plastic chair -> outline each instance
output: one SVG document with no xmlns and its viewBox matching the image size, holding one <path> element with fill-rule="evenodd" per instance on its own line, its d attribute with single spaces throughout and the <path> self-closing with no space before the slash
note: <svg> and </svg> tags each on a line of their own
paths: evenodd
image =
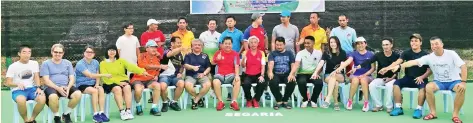
<svg viewBox="0 0 473 123">
<path fill-rule="evenodd" d="M 18 106 L 16 102 L 12 100 L 13 102 L 13 123 L 19 123 L 19 122 L 21 118 L 18 110 Z M 30 100 L 26 102 L 27 110 L 27 114 L 28 112 L 27 116 L 30 117 L 32 115 L 34 107 L 36 103 L 34 100 Z M 47 118 L 47 114 L 42 114 L 42 116 L 43 123 L 46 123 Z M 44 107 L 43 109 L 43 113 L 47 113 L 47 107 Z M 41 114 L 41 113 L 38 115 L 39 117 Z"/>
<path fill-rule="evenodd" d="M 244 100 L 244 96 L 243 93 L 244 95 L 243 89 L 241 86 L 240 90 L 241 100 L 242 98 L 241 105 L 243 108 L 244 104 L 244 102 L 243 104 Z M 227 88 L 232 88 L 233 90 L 233 85 L 231 84 L 222 84 L 221 87 L 221 89 L 225 88 L 229 89 Z M 214 105 L 215 108 L 217 103 L 217 98 L 216 97 L 213 99 Z"/>
<path fill-rule="evenodd" d="M 242 106 L 243 108 L 245 105 L 245 101 L 244 92 L 242 89 L 241 93 L 241 97 L 242 95 L 241 99 L 242 101 L 241 100 Z M 262 95 L 260 99 L 261 102 L 262 100 L 263 106 L 264 107 L 266 107 L 266 101 L 263 97 L 265 96 Z M 255 88 L 257 84 L 255 83 L 253 83 L 251 84 L 253 88 Z"/>
<path fill-rule="evenodd" d="M 271 95 L 271 99 L 270 106 L 273 107 L 274 105 L 274 96 L 271 91 L 268 85 L 267 90 L 268 90 L 270 95 Z M 284 96 L 285 91 L 285 88 L 286 84 L 279 84 L 279 87 L 282 88 L 281 90 Z M 294 96 L 294 94 L 291 94 L 292 106 L 293 107 L 295 107 Z"/>
<path fill-rule="evenodd" d="M 344 83 L 340 83 L 338 84 L 339 88 L 339 92 L 340 100 L 339 100 L 343 105 L 344 107 L 348 99 L 346 98 L 345 93 L 346 84 Z M 323 86 L 320 97 L 319 96 L 318 103 L 320 105 L 322 105 L 322 103 L 324 100 L 325 96 L 328 92 L 327 93 L 328 89 L 327 91 L 328 87 L 328 84 L 324 82 L 323 85 Z M 313 88 L 313 84 L 311 83 L 309 83 L 308 86 L 309 88 L 309 84 L 311 84 Z M 326 95 L 329 96 L 333 96 L 331 95 Z M 309 89 L 312 90 L 314 89 Z"/>
<path fill-rule="evenodd" d="M 184 102 L 183 107 L 185 109 L 187 109 L 187 103 L 189 102 L 189 98 L 190 98 L 189 94 L 185 91 L 183 97 L 184 95 L 184 99 L 182 100 L 184 100 L 183 104 Z M 205 107 L 208 108 L 208 94 L 207 94 L 204 96 L 205 100 Z M 199 91 L 201 87 L 201 85 L 194 85 L 195 91 L 198 92 L 199 92 Z"/>
<path fill-rule="evenodd" d="M 85 121 L 85 117 L 86 113 L 85 112 L 86 103 L 87 101 L 85 100 L 89 99 L 91 102 L 91 95 L 89 94 L 82 94 L 81 99 L 78 105 L 80 112 L 80 119 L 81 117 L 80 121 L 83 122 Z M 93 108 L 91 104 L 89 102 L 90 107 L 90 111 L 93 116 Z M 78 110 L 74 110 L 75 112 Z"/>
<path fill-rule="evenodd" d="M 65 112 L 67 105 L 69 99 L 68 99 L 65 97 L 60 97 L 59 100 L 59 109 L 58 111 L 61 115 L 60 111 L 61 113 L 61 109 L 62 107 L 62 112 Z M 53 121 L 53 115 L 54 115 L 50 108 L 48 108 L 48 115 L 47 113 L 48 117 L 47 115 L 48 119 L 48 123 L 52 123 Z M 71 113 L 73 114 L 74 122 L 77 122 L 77 107 L 75 107 Z"/>
<path fill-rule="evenodd" d="M 454 104 L 454 102 L 456 94 L 455 92 L 448 90 L 440 90 L 436 92 L 435 93 L 435 94 L 439 93 L 443 95 L 443 101 L 444 105 L 443 109 L 445 113 L 448 113 L 449 111 L 449 105 L 451 108 L 453 112 Z M 460 114 L 464 114 L 463 108 L 460 109 Z M 447 99 L 447 97 L 450 97 L 450 100 Z"/>
</svg>

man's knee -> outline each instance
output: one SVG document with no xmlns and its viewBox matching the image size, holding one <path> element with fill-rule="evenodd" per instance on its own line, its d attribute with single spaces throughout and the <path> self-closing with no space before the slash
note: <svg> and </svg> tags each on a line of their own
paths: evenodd
<svg viewBox="0 0 473 123">
<path fill-rule="evenodd" d="M 437 86 L 435 83 L 436 82 L 431 82 L 427 84 L 425 88 L 425 91 L 428 93 L 433 93 L 435 90 L 436 92 Z"/>
<path fill-rule="evenodd" d="M 212 83 L 214 85 L 220 85 L 221 83 L 219 79 L 214 79 Z"/>
<path fill-rule="evenodd" d="M 179 80 L 176 84 L 176 87 L 179 88 L 180 88 L 184 87 L 185 84 L 183 80 Z"/>
<path fill-rule="evenodd" d="M 116 86 L 112 88 L 112 92 L 115 94 L 120 94 L 121 96 L 122 92 L 122 88 L 120 86 Z"/>
<path fill-rule="evenodd" d="M 46 100 L 46 99 L 45 95 L 38 95 L 36 98 L 36 102 L 40 104 L 44 104 Z"/>
<path fill-rule="evenodd" d="M 80 99 L 82 95 L 83 94 L 79 91 L 76 91 L 72 93 L 71 97 L 74 99 Z"/>
<path fill-rule="evenodd" d="M 140 92 L 141 93 L 143 91 L 144 87 L 142 84 L 135 84 L 134 87 L 135 92 Z M 125 87 L 124 88 L 125 90 Z"/>
<path fill-rule="evenodd" d="M 161 88 L 160 89 L 160 84 L 156 82 L 154 82 L 150 84 L 149 87 L 151 87 L 151 88 L 159 91 Z"/>
<path fill-rule="evenodd" d="M 49 102 L 58 100 L 59 98 L 60 97 L 56 94 L 50 94 L 48 97 Z"/>
<path fill-rule="evenodd" d="M 22 95 L 20 95 L 16 97 L 15 101 L 18 103 L 26 103 L 26 97 Z"/>
<path fill-rule="evenodd" d="M 203 88 L 210 88 L 211 86 L 210 82 L 205 82 L 202 84 Z"/>
</svg>

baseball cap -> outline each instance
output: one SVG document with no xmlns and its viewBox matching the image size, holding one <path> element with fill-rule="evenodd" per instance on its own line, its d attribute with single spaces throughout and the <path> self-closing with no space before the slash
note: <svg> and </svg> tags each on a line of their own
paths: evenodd
<svg viewBox="0 0 473 123">
<path fill-rule="evenodd" d="M 291 16 L 291 12 L 287 10 L 283 10 L 280 14 L 280 16 L 285 17 L 290 17 Z"/>
<path fill-rule="evenodd" d="M 420 40 L 421 42 L 422 40 L 422 38 L 420 34 L 416 33 L 415 33 L 411 35 L 409 39 L 416 38 Z"/>
<path fill-rule="evenodd" d="M 253 13 L 251 17 L 252 21 L 253 20 L 259 19 L 258 18 L 263 16 L 265 14 L 263 13 Z"/>
<path fill-rule="evenodd" d="M 157 47 L 158 46 L 156 42 L 154 41 L 148 41 L 145 46 L 148 47 Z"/>
<path fill-rule="evenodd" d="M 150 26 L 152 24 L 159 24 L 159 22 L 154 19 L 149 19 L 147 22 L 147 26 Z"/>
<path fill-rule="evenodd" d="M 363 37 L 359 37 L 355 40 L 355 44 L 357 42 L 366 42 L 366 39 Z"/>
</svg>

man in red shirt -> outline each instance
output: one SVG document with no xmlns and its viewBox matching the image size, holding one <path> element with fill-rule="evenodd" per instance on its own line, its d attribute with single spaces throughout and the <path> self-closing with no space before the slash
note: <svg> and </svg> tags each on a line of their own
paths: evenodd
<svg viewBox="0 0 473 123">
<path fill-rule="evenodd" d="M 166 41 L 164 34 L 163 35 L 162 31 L 158 30 L 158 26 L 159 22 L 154 19 L 149 19 L 147 22 L 147 24 L 148 30 L 142 33 L 140 40 L 140 44 L 143 48 L 147 42 L 150 41 L 154 41 L 158 44 L 158 48 L 157 50 L 159 54 L 157 55 L 161 58 L 164 51 L 163 46 L 165 43 L 165 39 Z"/>
<path fill-rule="evenodd" d="M 267 34 L 263 26 L 262 25 L 263 22 L 262 17 L 265 14 L 259 13 L 253 13 L 251 17 L 252 23 L 244 32 L 243 39 L 248 42 L 248 38 L 251 36 L 256 36 L 260 41 L 257 49 L 267 52 L 268 48 L 268 39 Z M 248 49 L 248 47 L 245 47 L 245 49 Z"/>
<path fill-rule="evenodd" d="M 239 66 L 239 62 L 240 58 L 238 53 L 232 50 L 232 38 L 230 37 L 226 37 L 223 41 L 223 49 L 216 52 L 216 57 L 213 57 L 214 64 L 218 65 L 218 70 L 216 75 L 214 77 L 213 84 L 213 88 L 215 93 L 218 100 L 217 109 L 217 111 L 221 111 L 225 106 L 224 102 L 222 100 L 221 84 L 232 84 L 233 86 L 232 101 L 230 105 L 230 108 L 236 111 L 239 111 L 239 107 L 237 102 L 237 98 L 239 93 L 240 87 Z"/>
</svg>

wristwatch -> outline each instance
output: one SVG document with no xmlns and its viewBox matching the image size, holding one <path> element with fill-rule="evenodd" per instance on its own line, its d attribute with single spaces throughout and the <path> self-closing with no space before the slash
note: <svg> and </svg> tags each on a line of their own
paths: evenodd
<svg viewBox="0 0 473 123">
<path fill-rule="evenodd" d="M 460 81 L 466 83 L 468 81 L 464 80 L 462 80 Z"/>
</svg>

